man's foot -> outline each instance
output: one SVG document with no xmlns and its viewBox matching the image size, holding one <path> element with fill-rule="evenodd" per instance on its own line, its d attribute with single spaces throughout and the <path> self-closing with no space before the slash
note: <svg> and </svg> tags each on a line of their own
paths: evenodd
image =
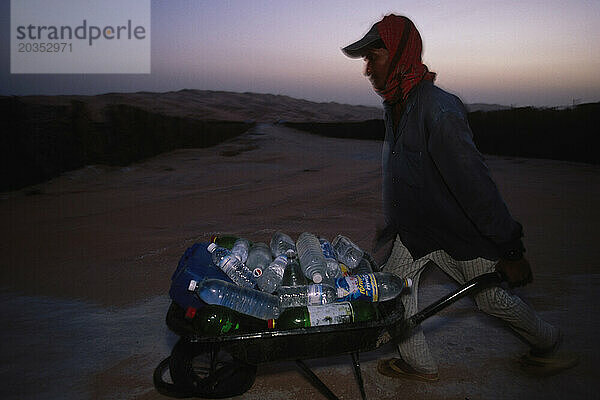
<svg viewBox="0 0 600 400">
<path fill-rule="evenodd" d="M 529 354 L 534 357 L 547 357 L 551 356 L 557 352 L 562 345 L 563 341 L 563 337 L 562 332 L 559 331 L 558 336 L 556 342 L 552 345 L 548 347 L 542 348 L 538 348 L 532 347 Z"/>
<path fill-rule="evenodd" d="M 390 377 L 397 378 L 403 378 L 428 382 L 434 382 L 439 380 L 439 376 L 438 373 L 429 373 L 418 371 L 405 362 L 400 358 L 393 358 L 389 359 L 379 360 L 377 369 L 380 374 Z"/>
<path fill-rule="evenodd" d="M 532 349 L 529 353 L 524 355 L 520 358 L 520 362 L 523 369 L 533 374 L 545 376 L 553 375 L 559 372 L 577 365 L 579 361 L 579 357 L 573 353 L 563 351 L 560 349 L 562 344 L 563 338 L 562 334 L 559 334 L 559 337 L 554 345 L 544 349 Z"/>
</svg>

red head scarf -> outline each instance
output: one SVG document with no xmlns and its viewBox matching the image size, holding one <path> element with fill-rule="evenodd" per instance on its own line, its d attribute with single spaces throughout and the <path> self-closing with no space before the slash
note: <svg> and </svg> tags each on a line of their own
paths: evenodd
<svg viewBox="0 0 600 400">
<path fill-rule="evenodd" d="M 389 67 L 385 89 L 376 92 L 387 102 L 392 104 L 405 102 L 411 89 L 424 79 L 433 81 L 436 74 L 428 71 L 427 67 L 421 62 L 422 44 L 420 35 L 413 23 L 408 18 L 391 14 L 383 18 L 377 25 L 378 32 L 387 49 L 392 60 Z"/>
</svg>

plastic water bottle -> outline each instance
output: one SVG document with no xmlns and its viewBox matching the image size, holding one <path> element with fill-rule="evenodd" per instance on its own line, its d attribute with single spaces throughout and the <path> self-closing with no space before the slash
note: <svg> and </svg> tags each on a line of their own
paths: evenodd
<svg viewBox="0 0 600 400">
<path fill-rule="evenodd" d="M 351 271 L 351 275 L 368 274 L 373 273 L 373 271 L 371 267 L 371 264 L 363 257 L 360 261 L 356 268 L 352 269 Z"/>
<path fill-rule="evenodd" d="M 316 326 L 343 324 L 375 320 L 379 319 L 380 315 L 375 303 L 362 302 L 347 302 L 335 303 L 317 306 L 294 307 L 282 310 L 280 317 L 272 324 L 273 327 L 280 330 Z"/>
<path fill-rule="evenodd" d="M 282 255 L 277 256 L 263 272 L 261 276 L 257 279 L 257 284 L 260 289 L 265 292 L 270 293 L 274 292 L 281 283 L 284 273 L 286 267 L 288 263 L 288 257 L 284 254 L 280 254 Z"/>
<path fill-rule="evenodd" d="M 357 267 L 364 254 L 362 250 L 348 238 L 342 235 L 338 235 L 333 241 L 332 244 L 337 256 L 338 261 L 348 266 L 351 270 Z"/>
<path fill-rule="evenodd" d="M 299 237 L 296 245 L 298 253 L 300 265 L 305 276 L 310 279 L 315 283 L 321 283 L 326 275 L 326 263 L 318 238 L 314 235 L 305 231 Z"/>
<path fill-rule="evenodd" d="M 331 244 L 327 239 L 323 238 L 319 238 L 319 242 L 325 259 L 326 265 L 326 277 L 332 279 L 342 276 L 342 272 L 339 265 L 335 252 Z"/>
<path fill-rule="evenodd" d="M 394 274 L 381 272 L 376 273 L 356 275 L 336 279 L 336 288 L 338 301 L 354 301 L 358 300 L 374 302 L 380 302 L 392 299 L 401 294 L 403 290 L 412 286 L 412 281 L 408 278 L 401 278 Z"/>
<path fill-rule="evenodd" d="M 239 286 L 253 288 L 256 284 L 256 280 L 253 275 L 251 270 L 246 267 L 246 265 L 234 256 L 231 251 L 225 248 L 217 246 L 215 243 L 211 243 L 206 249 L 211 253 L 214 264 L 221 268 L 230 279 Z"/>
<path fill-rule="evenodd" d="M 307 281 L 301 268 L 298 261 L 297 255 L 292 250 L 288 250 L 287 255 L 288 259 L 288 263 L 284 271 L 284 273 L 280 287 L 295 286 L 302 286 L 307 285 Z"/>
<path fill-rule="evenodd" d="M 296 246 L 292 238 L 284 233 L 277 231 L 272 237 L 270 243 L 270 247 L 273 257 L 276 257 L 282 254 L 286 254 L 287 250 L 291 250 L 296 251 Z"/>
<path fill-rule="evenodd" d="M 297 286 L 281 286 L 278 288 L 279 304 L 280 308 L 283 309 L 291 307 L 295 307 L 313 305 L 321 305 L 331 303 L 337 301 L 337 295 L 336 290 L 331 286 L 323 284 L 309 284 L 311 285 Z"/>
<path fill-rule="evenodd" d="M 209 304 L 225 306 L 237 312 L 255 317 L 263 320 L 276 319 L 279 315 L 279 301 L 278 297 L 270 294 L 249 288 L 241 287 L 221 280 L 213 279 L 206 279 L 200 282 L 192 280 L 188 288 L 191 291 L 195 291 L 201 300 Z"/>
<path fill-rule="evenodd" d="M 269 247 L 264 243 L 256 243 L 250 248 L 246 262 L 247 267 L 251 270 L 255 278 L 259 278 L 267 267 L 268 267 L 272 260 L 271 252 Z"/>
<path fill-rule="evenodd" d="M 246 263 L 248 256 L 250 245 L 249 241 L 243 238 L 240 238 L 235 241 L 231 250 L 231 253 L 244 263 Z"/>
</svg>

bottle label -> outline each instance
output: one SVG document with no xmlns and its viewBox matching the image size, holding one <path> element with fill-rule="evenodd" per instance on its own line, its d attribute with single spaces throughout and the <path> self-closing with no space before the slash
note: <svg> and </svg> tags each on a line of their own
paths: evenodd
<svg viewBox="0 0 600 400">
<path fill-rule="evenodd" d="M 350 271 L 346 265 L 342 263 L 339 263 L 340 270 L 343 277 L 346 277 L 350 275 Z"/>
<path fill-rule="evenodd" d="M 236 264 L 240 262 L 239 261 L 236 257 L 232 255 L 228 255 L 221 260 L 219 264 L 219 266 L 228 276 L 230 273 L 230 271 L 234 271 L 236 268 Z"/>
<path fill-rule="evenodd" d="M 221 328 L 221 334 L 224 334 L 230 332 L 233 327 L 234 332 L 235 330 L 239 330 L 239 323 L 234 323 L 228 319 L 223 323 L 223 324 Z"/>
<path fill-rule="evenodd" d="M 353 310 L 351 304 L 347 302 L 336 303 L 319 306 L 307 306 L 310 320 L 310 326 L 334 325 L 335 324 L 352 323 L 354 319 Z"/>
<path fill-rule="evenodd" d="M 337 293 L 338 301 L 349 301 L 362 300 L 374 302 L 378 302 L 378 290 L 376 278 L 374 274 L 362 274 L 339 278 L 336 281 Z"/>
<path fill-rule="evenodd" d="M 319 240 L 324 257 L 327 258 L 335 259 L 337 258 L 335 254 L 334 250 L 332 246 L 327 240 L 323 239 L 319 239 Z"/>
<path fill-rule="evenodd" d="M 322 303 L 323 293 L 323 288 L 322 284 L 312 284 L 308 286 L 308 305 L 320 305 L 324 303 Z"/>
</svg>

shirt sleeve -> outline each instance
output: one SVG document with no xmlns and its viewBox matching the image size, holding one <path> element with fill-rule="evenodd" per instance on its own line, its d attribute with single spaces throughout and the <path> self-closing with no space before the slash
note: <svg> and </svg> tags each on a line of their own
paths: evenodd
<svg viewBox="0 0 600 400">
<path fill-rule="evenodd" d="M 474 144 L 471 130 L 464 114 L 452 111 L 441 112 L 441 114 L 434 123 L 430 124 L 430 134 L 428 144 L 428 150 L 444 182 L 467 216 L 473 223 L 481 234 L 493 242 L 497 247 L 500 256 L 504 258 L 520 258 L 524 249 L 521 239 L 522 235 L 522 225 L 513 219 L 492 178 L 483 157 Z"/>
</svg>

